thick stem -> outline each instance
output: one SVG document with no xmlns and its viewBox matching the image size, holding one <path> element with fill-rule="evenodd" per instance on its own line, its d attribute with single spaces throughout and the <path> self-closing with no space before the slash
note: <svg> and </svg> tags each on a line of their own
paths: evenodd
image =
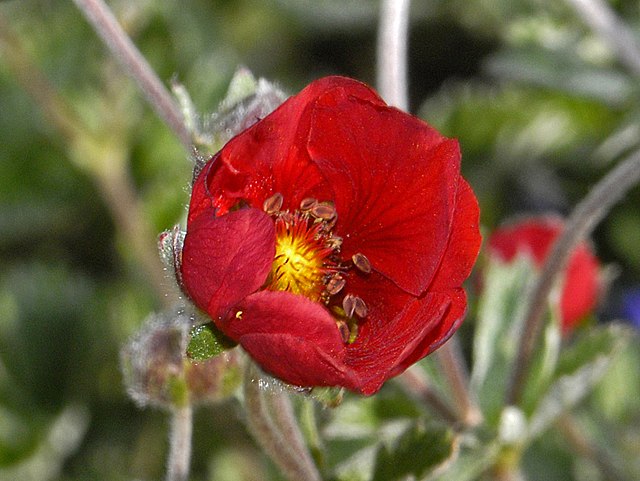
<svg viewBox="0 0 640 481">
<path fill-rule="evenodd" d="M 386 102 L 403 110 L 408 111 L 407 50 L 410 0 L 382 0 L 379 24 L 377 54 L 377 81 L 379 93 Z"/>
<path fill-rule="evenodd" d="M 623 22 L 616 16 L 607 3 L 601 0 L 566 0 L 577 12 L 593 31 L 597 33 L 602 39 L 616 54 L 620 60 L 632 71 L 637 75 L 640 75 L 640 45 L 633 31 Z"/>
<path fill-rule="evenodd" d="M 441 396 L 441 395 L 430 386 L 426 377 L 416 365 L 406 370 L 399 378 L 403 383 L 408 391 L 413 394 L 418 396 L 433 412 L 444 420 L 452 424 L 458 422 L 458 417 L 456 412 L 450 408 L 446 401 Z"/>
<path fill-rule="evenodd" d="M 255 367 L 252 362 L 248 362 L 245 374 L 244 387 L 245 409 L 248 427 L 260 445 L 278 466 L 286 477 L 291 481 L 305 480 L 312 481 L 321 481 L 321 477 L 314 465 L 303 459 L 309 456 L 306 450 L 302 452 L 296 450 L 296 443 L 291 443 L 279 426 L 273 419 L 264 399 L 265 393 L 258 383 L 261 375 Z"/>
<path fill-rule="evenodd" d="M 436 355 L 443 372 L 449 384 L 458 411 L 462 422 L 467 426 L 477 426 L 482 420 L 482 414 L 471 396 L 469 388 L 469 376 L 463 358 L 462 352 L 456 335 L 454 336 L 436 351 Z"/>
<path fill-rule="evenodd" d="M 517 404 L 520 400 L 529 371 L 533 352 L 544 323 L 544 315 L 548 304 L 547 299 L 558 277 L 563 270 L 573 249 L 582 241 L 586 239 L 597 225 L 614 205 L 625 196 L 628 191 L 640 181 L 640 151 L 636 151 L 607 174 L 576 207 L 566 223 L 562 233 L 555 243 L 544 265 L 528 302 L 525 319 L 525 324 L 519 342 L 516 359 L 508 387 L 506 399 L 508 404 Z"/>
<path fill-rule="evenodd" d="M 159 78 L 122 28 L 108 6 L 101 0 L 74 0 L 75 4 L 84 14 L 116 59 L 120 62 L 142 91 L 149 103 L 160 117 L 179 139 L 187 151 L 191 153 L 193 143 L 178 106 Z"/>
<path fill-rule="evenodd" d="M 191 405 L 187 403 L 183 406 L 178 406 L 174 407 L 172 412 L 169 441 L 170 445 L 169 454 L 167 464 L 167 481 L 188 481 L 189 477 L 191 452 L 193 417 L 193 409 Z"/>
</svg>

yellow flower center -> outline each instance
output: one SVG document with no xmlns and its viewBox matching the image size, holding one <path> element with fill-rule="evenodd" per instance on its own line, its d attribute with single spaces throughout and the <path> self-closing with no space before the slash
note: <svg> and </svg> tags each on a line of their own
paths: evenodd
<svg viewBox="0 0 640 481">
<path fill-rule="evenodd" d="M 271 281 L 268 288 L 272 290 L 283 290 L 302 295 L 314 301 L 320 301 L 324 290 L 326 274 L 330 272 L 329 257 L 333 250 L 325 246 L 318 224 L 309 225 L 308 219 L 300 215 L 291 215 L 276 218 L 276 252 L 270 276 Z"/>
</svg>

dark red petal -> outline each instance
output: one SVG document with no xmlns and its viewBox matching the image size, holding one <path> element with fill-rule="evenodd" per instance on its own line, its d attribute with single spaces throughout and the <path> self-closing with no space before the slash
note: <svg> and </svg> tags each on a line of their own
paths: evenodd
<svg viewBox="0 0 640 481">
<path fill-rule="evenodd" d="M 346 364 L 352 368 L 362 380 L 359 389 L 365 396 L 375 393 L 386 380 L 404 370 L 408 365 L 406 361 L 409 357 L 414 357 L 417 350 L 427 343 L 431 345 L 441 341 L 437 335 L 445 330 L 449 331 L 452 326 L 442 326 L 443 320 L 447 320 L 452 298 L 446 293 L 428 293 L 421 299 L 417 299 L 410 303 L 392 320 L 369 318 L 360 330 L 355 342 L 347 348 Z"/>
<path fill-rule="evenodd" d="M 336 88 L 320 96 L 314 108 L 308 147 L 309 154 L 333 189 L 338 215 L 337 233 L 345 239 L 341 250 L 346 259 L 359 252 L 366 256 L 374 269 L 388 277 L 404 290 L 417 296 L 425 291 L 437 269 L 448 241 L 458 185 L 460 154 L 457 142 L 443 137 L 421 120 L 394 109 L 361 99 L 345 88 Z"/>
<path fill-rule="evenodd" d="M 299 207 L 301 200 L 309 196 L 329 201 L 331 191 L 327 186 L 316 165 L 310 162 L 306 149 L 310 120 L 310 111 L 318 96 L 328 90 L 345 88 L 372 102 L 383 103 L 372 90 L 357 81 L 341 77 L 327 77 L 313 82 L 297 95 L 290 98 L 272 113 L 227 143 L 221 151 L 205 168 L 194 183 L 189 218 L 195 217 L 205 208 L 214 206 L 220 208 L 223 213 L 241 199 L 256 207 L 261 207 L 264 200 L 276 193 L 281 193 L 284 198 L 283 208 L 293 210 Z"/>
<path fill-rule="evenodd" d="M 207 312 L 214 320 L 225 313 L 229 308 L 248 295 L 256 291 L 264 282 L 271 268 L 275 252 L 275 230 L 273 222 L 266 214 L 259 210 L 250 208 L 235 211 L 217 218 L 213 209 L 202 212 L 200 216 L 191 221 L 185 238 L 182 256 L 182 278 L 185 290 L 196 305 Z"/>
<path fill-rule="evenodd" d="M 479 251 L 482 239 L 479 230 L 479 210 L 478 203 L 470 187 L 461 177 L 457 193 L 455 212 L 452 224 L 452 232 L 443 258 L 435 278 L 428 290 L 433 291 L 443 291 L 461 286 L 471 272 Z"/>
<path fill-rule="evenodd" d="M 446 293 L 450 300 L 450 305 L 445 317 L 441 320 L 435 328 L 427 333 L 427 334 L 416 347 L 413 352 L 404 358 L 390 374 L 392 376 L 398 375 L 413 364 L 436 350 L 450 338 L 456 331 L 463 321 L 467 308 L 467 302 L 465 290 L 459 288 L 451 290 Z"/>
<path fill-rule="evenodd" d="M 263 369 L 278 378 L 292 385 L 309 387 L 316 386 L 342 386 L 354 390 L 358 384 L 356 376 L 344 363 L 346 349 L 334 319 L 324 307 L 302 296 L 283 291 L 262 291 L 249 296 L 237 305 L 221 323 L 221 329 L 229 336 L 238 342 Z"/>
</svg>

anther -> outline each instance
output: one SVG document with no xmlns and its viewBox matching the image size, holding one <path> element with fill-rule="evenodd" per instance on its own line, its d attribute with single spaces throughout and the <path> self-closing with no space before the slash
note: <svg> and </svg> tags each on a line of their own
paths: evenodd
<svg viewBox="0 0 640 481">
<path fill-rule="evenodd" d="M 354 299 L 355 299 L 355 314 L 360 317 L 363 318 L 367 316 L 368 312 L 368 308 L 366 304 L 361 298 L 356 296 Z"/>
<path fill-rule="evenodd" d="M 317 199 L 313 198 L 306 198 L 301 201 L 300 206 L 300 210 L 305 211 L 311 210 L 318 202 Z"/>
<path fill-rule="evenodd" d="M 357 253 L 352 256 L 352 260 L 355 266 L 362 272 L 367 274 L 371 272 L 371 265 L 369 260 L 363 253 Z"/>
<path fill-rule="evenodd" d="M 319 219 L 324 220 L 330 220 L 336 217 L 336 209 L 331 203 L 321 202 L 322 203 L 317 203 L 311 207 L 310 211 L 311 215 Z"/>
<path fill-rule="evenodd" d="M 326 290 L 329 295 L 333 295 L 336 294 L 342 290 L 346 283 L 346 280 L 342 276 L 338 275 L 333 275 L 328 281 L 326 286 Z"/>
<path fill-rule="evenodd" d="M 346 317 L 352 317 L 355 311 L 355 296 L 351 295 L 352 294 L 347 294 L 344 298 L 342 303 L 344 312 L 345 312 Z"/>
<path fill-rule="evenodd" d="M 344 321 L 337 321 L 336 323 L 340 334 L 342 338 L 343 342 L 347 343 L 350 340 L 351 334 L 349 327 Z"/>
<path fill-rule="evenodd" d="M 277 213 L 281 208 L 283 204 L 283 197 L 281 193 L 277 193 L 272 196 L 266 199 L 263 204 L 263 209 L 267 214 L 271 215 Z"/>
</svg>

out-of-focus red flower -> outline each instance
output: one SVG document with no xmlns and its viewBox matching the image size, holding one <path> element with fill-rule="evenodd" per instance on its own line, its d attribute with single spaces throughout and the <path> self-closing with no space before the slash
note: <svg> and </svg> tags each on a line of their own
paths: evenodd
<svg viewBox="0 0 640 481">
<path fill-rule="evenodd" d="M 570 257 L 564 273 L 560 302 L 561 329 L 565 335 L 572 331 L 596 306 L 600 291 L 600 268 L 599 263 L 588 243 L 584 242 L 577 246 Z M 564 221 L 558 217 L 547 216 L 529 218 L 498 229 L 491 235 L 488 243 L 490 255 L 495 255 L 504 261 L 508 262 L 520 255 L 529 255 L 537 267 L 541 267 L 549 253 L 555 240 L 561 233 L 564 227 Z"/>
<path fill-rule="evenodd" d="M 341 386 L 367 395 L 376 392 L 387 379 L 398 374 L 445 342 L 459 326 L 466 309 L 466 297 L 461 285 L 472 269 L 480 246 L 478 202 L 466 181 L 459 174 L 460 155 L 458 143 L 441 135 L 421 120 L 386 105 L 370 88 L 349 78 L 329 77 L 314 82 L 269 115 L 231 140 L 207 163 L 194 181 L 180 271 L 183 289 L 197 306 L 207 312 L 221 331 L 240 344 L 263 369 L 286 382 L 298 386 Z"/>
</svg>

